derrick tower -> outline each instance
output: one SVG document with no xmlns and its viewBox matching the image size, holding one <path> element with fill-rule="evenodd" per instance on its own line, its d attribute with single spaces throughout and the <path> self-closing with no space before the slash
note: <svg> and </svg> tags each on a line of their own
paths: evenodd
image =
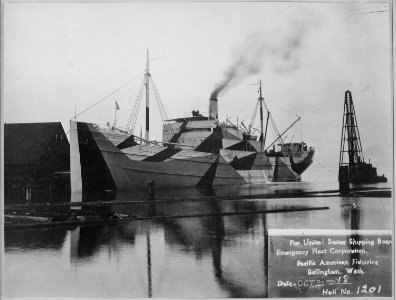
<svg viewBox="0 0 396 300">
<path fill-rule="evenodd" d="M 358 126 L 351 92 L 346 90 L 345 95 L 343 121 L 341 140 L 341 146 L 340 155 L 339 166 L 351 166 L 365 161 L 364 160 L 363 154 Z M 348 163 L 345 159 L 343 154 L 348 153 Z"/>
<path fill-rule="evenodd" d="M 387 178 L 384 175 L 380 176 L 377 175 L 377 170 L 370 162 L 366 163 L 364 159 L 359 130 L 358 128 L 356 115 L 351 92 L 346 90 L 345 94 L 344 109 L 340 151 L 339 164 L 339 173 L 338 177 L 340 185 L 340 189 L 349 189 L 349 183 L 371 183 L 386 182 Z"/>
</svg>

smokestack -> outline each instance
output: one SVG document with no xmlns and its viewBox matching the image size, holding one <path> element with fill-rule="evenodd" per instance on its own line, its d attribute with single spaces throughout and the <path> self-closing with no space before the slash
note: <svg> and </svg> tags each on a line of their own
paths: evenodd
<svg viewBox="0 0 396 300">
<path fill-rule="evenodd" d="M 210 98 L 209 103 L 209 119 L 213 120 L 217 120 L 218 118 L 218 99 L 216 97 L 212 95 Z"/>
</svg>

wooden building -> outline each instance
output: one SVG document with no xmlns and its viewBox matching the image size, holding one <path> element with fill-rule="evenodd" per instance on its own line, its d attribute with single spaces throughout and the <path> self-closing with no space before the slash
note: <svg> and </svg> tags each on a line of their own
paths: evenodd
<svg viewBox="0 0 396 300">
<path fill-rule="evenodd" d="M 59 176 L 68 176 L 70 169 L 70 153 L 69 142 L 60 121 L 52 123 L 24 123 L 4 124 L 4 181 L 6 193 L 9 188 L 20 188 L 24 189 L 28 186 L 50 187 L 54 177 L 59 179 Z"/>
</svg>

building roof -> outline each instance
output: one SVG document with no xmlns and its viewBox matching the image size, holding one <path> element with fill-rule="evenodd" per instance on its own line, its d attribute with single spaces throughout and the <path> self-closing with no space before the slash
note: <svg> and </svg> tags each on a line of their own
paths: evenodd
<svg viewBox="0 0 396 300">
<path fill-rule="evenodd" d="M 50 144 L 51 138 L 53 138 L 57 131 L 61 129 L 62 135 L 65 135 L 63 128 L 60 122 L 52 122 L 50 123 L 24 123 L 4 124 L 4 164 L 11 164 L 23 165 L 28 164 L 37 164 L 42 156 L 47 150 Z M 66 136 L 63 137 L 67 140 Z"/>
</svg>

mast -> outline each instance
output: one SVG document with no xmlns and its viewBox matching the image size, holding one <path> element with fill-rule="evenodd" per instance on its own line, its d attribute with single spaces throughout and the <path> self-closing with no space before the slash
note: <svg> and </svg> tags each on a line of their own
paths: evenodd
<svg viewBox="0 0 396 300">
<path fill-rule="evenodd" d="M 261 151 L 263 151 L 263 144 L 264 140 L 263 135 L 263 107 L 262 103 L 264 99 L 263 100 L 262 93 L 261 81 L 260 79 L 259 85 L 259 89 L 260 97 L 259 95 L 260 109 L 260 130 L 261 128 L 260 135 L 261 147 Z"/>
<path fill-rule="evenodd" d="M 115 112 L 115 119 L 114 124 L 114 128 L 116 128 L 116 119 L 117 107 L 117 103 L 116 100 L 114 104 L 115 104 L 114 108 Z"/>
<path fill-rule="evenodd" d="M 148 143 L 149 139 L 149 83 L 150 79 L 149 66 L 149 51 L 147 48 L 147 58 L 146 67 L 145 78 L 146 96 L 146 128 L 145 139 Z"/>
<path fill-rule="evenodd" d="M 267 133 L 268 123 L 270 117 L 270 113 L 268 110 L 267 115 L 266 125 L 265 132 L 263 142 L 263 148 L 265 148 L 265 145 Z"/>
</svg>

